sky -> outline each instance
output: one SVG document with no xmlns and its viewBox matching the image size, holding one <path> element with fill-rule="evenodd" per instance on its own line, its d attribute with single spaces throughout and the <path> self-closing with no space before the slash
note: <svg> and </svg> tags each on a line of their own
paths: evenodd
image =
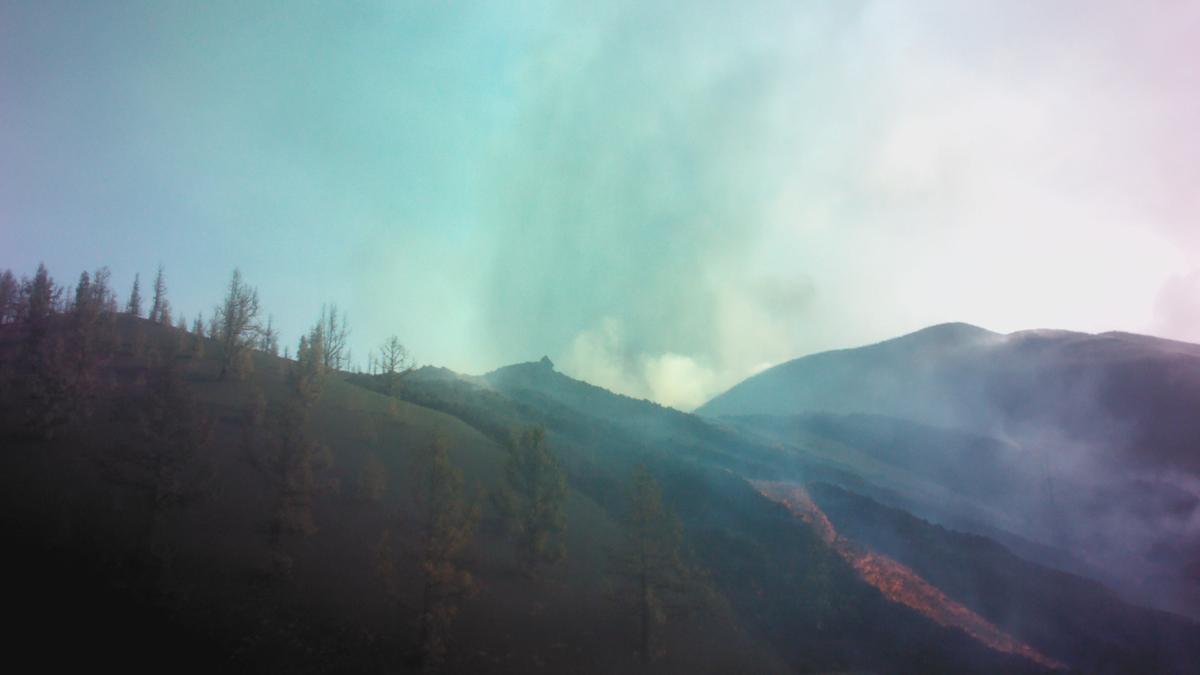
<svg viewBox="0 0 1200 675">
<path fill-rule="evenodd" d="M 1130 331 L 1200 342 L 1200 41 L 1200 2 L 885 1 L 610 2 L 349 0 L 337 3 L 0 0 L 0 265 L 27 274 L 43 260 L 60 282 L 107 264 L 120 293 L 162 263 L 175 312 L 209 314 L 237 266 L 291 343 L 314 321 L 323 302 L 336 302 L 348 314 L 355 360 L 395 333 L 420 361 L 474 374 L 548 354 L 561 371 L 623 393 L 689 410 L 756 371 L 807 353 L 874 342 L 940 322 L 964 321 L 1002 332 L 1041 327 Z"/>
</svg>

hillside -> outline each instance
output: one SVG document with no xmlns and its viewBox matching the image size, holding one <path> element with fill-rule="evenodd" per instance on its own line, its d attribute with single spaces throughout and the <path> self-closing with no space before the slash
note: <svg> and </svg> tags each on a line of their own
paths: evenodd
<svg viewBox="0 0 1200 675">
<path fill-rule="evenodd" d="M 272 578 L 270 546 L 263 530 L 270 519 L 269 487 L 247 461 L 243 439 L 249 431 L 247 413 L 260 395 L 269 410 L 286 396 L 285 363 L 278 358 L 255 353 L 253 374 L 243 381 L 217 381 L 216 341 L 206 340 L 205 356 L 175 355 L 181 378 L 212 427 L 202 452 L 213 476 L 200 503 L 170 518 L 159 546 L 171 550 L 170 583 L 151 583 L 142 544 L 146 510 L 137 490 L 107 478 L 107 460 L 141 442 L 131 411 L 146 404 L 144 388 L 156 369 L 154 353 L 171 354 L 179 337 L 177 330 L 118 316 L 119 347 L 94 373 L 102 385 L 86 418 L 68 421 L 48 440 L 25 437 L 19 418 L 21 409 L 7 388 L 3 418 L 3 530 L 22 556 L 16 562 L 22 590 L 11 602 L 14 613 L 28 616 L 15 641 L 48 668 L 71 667 L 79 660 L 125 664 L 126 669 L 252 672 L 304 672 L 404 670 L 418 586 L 401 584 L 398 611 L 392 607 L 376 569 L 378 542 L 389 521 L 409 530 L 415 477 L 414 453 L 437 437 L 444 441 L 468 485 L 493 490 L 502 474 L 504 448 L 453 416 L 369 392 L 331 375 L 312 411 L 312 434 L 330 456 L 312 510 L 317 532 L 285 544 L 294 566 L 285 582 Z M 478 595 L 462 605 L 446 672 L 558 672 L 638 669 L 626 618 L 612 598 L 606 560 L 622 536 L 616 517 L 577 490 L 568 502 L 568 564 L 545 585 L 534 585 L 513 572 L 511 548 L 494 516 L 485 516 L 467 558 L 480 587 Z M 766 673 L 784 669 L 771 650 L 740 631 L 719 607 L 696 620 L 673 626 L 667 651 L 671 668 L 696 669 L 753 662 Z M 364 466 L 378 460 L 387 479 L 383 498 L 374 504 L 363 491 Z M 0 347 L 8 377 L 18 365 L 14 332 L 6 331 Z M 136 333 L 148 342 L 141 356 L 128 351 Z M 59 640 L 71 640 L 74 650 L 52 649 Z"/>
<path fill-rule="evenodd" d="M 1138 601 L 1200 618 L 1200 573 L 1193 562 L 1200 557 L 1200 534 L 1193 525 L 1200 503 L 1194 484 L 1200 473 L 1195 443 L 1200 429 L 1200 346 L 1125 333 L 1084 334 L 1061 331 L 1025 331 L 1003 336 L 961 323 L 934 327 L 876 345 L 803 357 L 760 373 L 710 401 L 697 412 L 787 445 L 826 444 L 877 486 L 896 495 L 886 501 L 946 524 L 993 536 L 1033 543 L 1026 548 L 1037 560 L 1077 571 L 1088 570 Z"/>
<path fill-rule="evenodd" d="M 402 395 L 437 407 L 495 411 L 493 415 L 536 420 L 561 436 L 560 448 L 577 448 L 586 457 L 620 457 L 630 452 L 630 444 L 658 439 L 647 448 L 660 454 L 659 462 L 676 467 L 700 462 L 723 467 L 709 482 L 729 472 L 755 479 L 806 481 L 821 476 L 890 502 L 906 503 L 920 512 L 940 503 L 946 514 L 986 485 L 991 495 L 1004 491 L 1006 481 L 1021 482 L 999 470 L 1007 446 L 990 438 L 888 418 L 824 416 L 798 417 L 771 431 L 769 424 L 784 418 L 727 418 L 717 423 L 643 401 L 617 395 L 560 374 L 546 360 L 506 367 L 477 378 L 430 377 L 431 371 L 413 372 Z M 1131 664 L 1159 653 L 1156 645 L 1145 636 L 1122 637 L 1126 645 L 1115 652 L 1082 653 L 1078 645 L 1124 636 L 1127 631 L 1114 626 L 1139 624 L 1142 610 L 1121 600 L 1096 582 L 1054 568 L 1096 572 L 1059 549 L 1042 546 L 1001 529 L 989 530 L 1006 545 L 979 536 L 954 539 L 955 544 L 931 547 L 921 568 L 940 580 L 966 557 L 977 560 L 993 559 L 979 576 L 967 576 L 978 588 L 959 583 L 954 595 L 971 603 L 984 592 L 1028 600 L 1022 622 L 1013 622 L 1009 606 L 977 605 L 979 611 L 1056 657 L 1086 670 L 1104 670 L 1106 659 Z M 1077 590 L 1063 604 L 1038 606 L 1037 593 L 1030 593 L 1023 580 L 1029 575 L 1058 580 Z M 1090 631 L 1080 631 L 1063 617 L 1084 606 L 1095 621 Z M 1192 635 L 1197 628 L 1174 616 L 1149 612 L 1180 635 Z M 938 460 L 965 448 L 977 455 L 993 455 L 994 462 L 966 459 L 942 466 Z M 901 528 L 894 539 L 915 547 L 926 546 L 927 538 L 911 536 L 912 528 Z M 1154 656 L 1167 669 L 1180 658 L 1178 641 L 1165 655 Z M 687 480 L 676 498 L 686 504 L 697 499 Z M 959 509 L 959 520 L 979 526 L 987 519 Z M 852 510 L 838 509 L 839 522 L 858 523 Z M 896 481 L 897 475 L 909 475 L 911 491 Z M 949 488 L 958 488 L 961 501 L 948 500 Z M 578 469 L 592 474 L 596 468 L 585 463 Z M 1030 560 L 1052 560 L 1051 568 Z M 486 428 L 495 424 L 482 418 L 477 422 Z M 1095 626 L 1105 626 L 1111 631 L 1107 637 Z M 967 475 L 977 483 L 958 484 Z M 907 499 L 923 489 L 923 499 Z M 934 527 L 909 515 L 911 521 Z M 481 404 L 465 404 L 473 398 Z"/>
<path fill-rule="evenodd" d="M 19 637 L 29 650 L 54 654 L 49 665 L 68 668 L 79 654 L 134 670 L 160 668 L 237 672 L 402 672 L 420 668 L 412 658 L 422 573 L 410 544 L 418 539 L 424 450 L 438 437 L 476 495 L 484 517 L 459 562 L 479 587 L 456 603 L 443 672 L 809 672 L 1041 672 L 1061 664 L 1095 671 L 1094 652 L 1128 663 L 1146 656 L 1147 638 L 1119 626 L 1134 609 L 1080 578 L 1066 606 L 1028 608 L 1020 625 L 1005 623 L 1001 607 L 979 605 L 980 621 L 995 623 L 1017 651 L 1005 651 L 901 601 L 839 554 L 810 525 L 754 487 L 752 480 L 826 481 L 881 495 L 856 462 L 808 443 L 784 444 L 746 426 L 722 424 L 606 391 L 559 374 L 548 360 L 506 367 L 476 378 L 432 367 L 409 372 L 388 397 L 382 376 L 329 372 L 304 418 L 280 432 L 311 440 L 313 453 L 303 466 L 309 490 L 297 505 L 313 527 L 272 535 L 281 489 L 263 473 L 260 450 L 275 443 L 270 420 L 285 414 L 299 384 L 300 364 L 257 351 L 244 378 L 221 380 L 218 342 L 124 315 L 115 315 L 107 344 L 78 380 L 55 374 L 51 380 L 88 395 L 74 398 L 68 415 L 28 415 L 47 399 L 23 354 L 26 336 L 10 326 L 0 332 L 5 381 L 3 527 L 22 552 L 17 572 L 24 581 L 14 609 L 30 618 Z M 638 655 L 635 623 L 624 607 L 613 556 L 624 544 L 630 471 L 645 465 L 681 524 L 685 559 L 697 575 L 662 631 L 660 655 L 647 665 Z M 565 562 L 540 581 L 519 574 L 512 546 L 492 501 L 505 476 L 506 447 L 514 431 L 541 426 L 567 477 Z M 189 471 L 204 478 L 189 505 L 152 517 L 143 485 L 125 479 L 130 458 L 153 458 L 191 437 L 176 424 L 170 441 L 147 435 L 161 406 L 178 399 L 174 414 L 198 421 L 196 464 L 174 474 L 170 486 L 190 485 Z M 992 576 L 974 579 L 1002 592 L 1020 595 L 1023 575 L 1052 571 L 1009 554 L 995 557 Z M 970 602 L 971 588 L 943 581 L 964 547 L 934 546 L 918 567 L 930 582 L 945 583 L 955 602 Z M 1094 602 L 1111 607 L 1112 634 L 1074 630 L 1061 617 Z M 57 316 L 48 329 L 51 344 L 71 344 L 72 324 Z M 1200 636 L 1196 626 L 1164 614 L 1165 625 L 1182 635 Z M 967 540 L 965 552 L 1004 550 L 985 539 Z M 1158 661 L 1167 671 L 1192 653 L 1167 652 Z M 48 649 L 61 638 L 81 646 L 79 652 Z M 398 576 L 385 576 L 380 560 L 394 560 Z M 1116 636 L 1123 641 L 1105 653 L 1098 646 Z M 30 434 L 29 419 L 44 421 L 40 434 Z M 870 449 L 870 436 L 846 440 Z M 862 546 L 890 546 L 863 536 Z"/>
</svg>

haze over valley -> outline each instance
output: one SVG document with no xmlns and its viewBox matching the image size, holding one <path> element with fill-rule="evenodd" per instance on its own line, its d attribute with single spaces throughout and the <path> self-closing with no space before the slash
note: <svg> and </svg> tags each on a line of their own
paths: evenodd
<svg viewBox="0 0 1200 675">
<path fill-rule="evenodd" d="M 332 3 L 0 0 L 0 529 L 9 565 L 10 659 L 49 671 L 351 673 L 1194 673 L 1200 660 L 1200 106 L 1198 3 L 866 1 L 844 2 L 453 2 L 370 0 Z"/>
</svg>

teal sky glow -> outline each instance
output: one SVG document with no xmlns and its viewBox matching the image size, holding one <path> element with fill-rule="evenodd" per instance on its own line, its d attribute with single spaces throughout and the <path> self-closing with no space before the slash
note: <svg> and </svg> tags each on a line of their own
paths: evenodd
<svg viewBox="0 0 1200 675">
<path fill-rule="evenodd" d="M 43 259 L 60 281 L 107 263 L 122 294 L 139 270 L 145 280 L 163 263 L 176 311 L 209 314 L 234 266 L 240 266 L 292 343 L 328 300 L 348 311 L 358 360 L 390 333 L 402 336 L 419 360 L 473 373 L 549 354 L 563 371 L 620 391 L 688 409 L 761 367 L 813 351 L 870 342 L 941 321 L 967 321 L 1003 331 L 1034 327 L 1137 331 L 1200 341 L 1200 83 L 1199 4 L 1170 2 L 543 2 L 69 2 L 0 0 L 0 265 L 26 274 Z"/>
</svg>

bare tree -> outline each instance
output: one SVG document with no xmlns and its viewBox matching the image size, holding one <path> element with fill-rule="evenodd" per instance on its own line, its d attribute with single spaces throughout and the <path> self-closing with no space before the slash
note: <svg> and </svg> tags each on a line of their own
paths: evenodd
<svg viewBox="0 0 1200 675">
<path fill-rule="evenodd" d="M 257 290 L 243 282 L 239 269 L 235 269 L 223 304 L 215 309 L 214 318 L 219 332 L 213 336 L 218 342 L 221 349 L 221 367 L 219 379 L 224 379 L 231 375 L 239 377 L 248 370 L 250 352 L 261 330 L 257 323 L 259 304 Z"/>
<path fill-rule="evenodd" d="M 397 336 L 393 335 L 386 340 L 380 349 L 380 354 L 376 363 L 384 379 L 385 392 L 390 395 L 394 393 L 399 378 L 413 367 L 413 362 L 407 349 Z"/>
<path fill-rule="evenodd" d="M 323 358 L 323 365 L 326 370 L 339 370 L 345 367 L 349 356 L 347 346 L 349 331 L 345 315 L 340 313 L 337 304 L 331 304 L 322 308 L 318 326 L 324 347 Z"/>
</svg>

